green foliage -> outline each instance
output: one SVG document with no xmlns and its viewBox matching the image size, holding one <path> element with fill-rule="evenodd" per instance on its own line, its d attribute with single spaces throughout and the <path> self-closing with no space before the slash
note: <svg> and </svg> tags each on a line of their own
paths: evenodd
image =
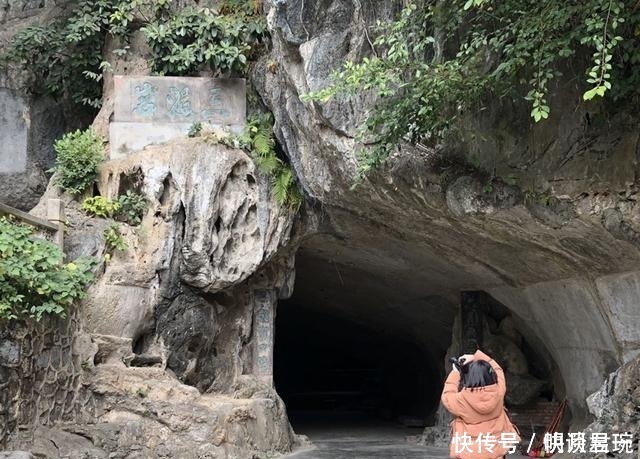
<svg viewBox="0 0 640 459">
<path fill-rule="evenodd" d="M 381 164 L 400 143 L 426 144 L 434 142 L 451 132 L 463 115 L 480 113 L 489 98 L 527 99 L 531 105 L 531 116 L 535 122 L 547 119 L 551 113 L 548 97 L 551 85 L 557 81 L 565 67 L 583 66 L 587 77 L 577 83 L 583 86 L 585 101 L 612 91 L 613 100 L 638 102 L 640 82 L 640 9 L 635 1 L 603 0 L 538 1 L 526 0 L 452 0 L 448 2 L 429 0 L 424 2 L 410 1 L 395 21 L 377 25 L 378 38 L 373 43 L 374 55 L 359 62 L 347 62 L 333 76 L 333 81 L 327 88 L 308 95 L 304 99 L 325 102 L 334 97 L 348 97 L 365 92 L 376 94 L 378 103 L 362 128 L 359 139 L 364 143 L 373 145 L 362 152 L 360 160 L 360 176 Z"/>
<path fill-rule="evenodd" d="M 110 199 L 99 196 L 91 197 L 85 199 L 82 204 L 82 210 L 88 214 L 94 216 L 104 218 L 110 218 L 121 209 L 121 204 L 117 201 L 111 201 Z"/>
<path fill-rule="evenodd" d="M 116 202 L 101 196 L 90 197 L 83 200 L 82 209 L 88 214 L 96 217 L 105 218 L 110 218 L 115 217 L 132 225 L 136 226 L 141 223 L 143 215 L 147 208 L 147 201 L 144 195 L 129 190 L 124 194 L 119 196 Z M 115 242 L 115 232 L 109 231 L 110 235 Z"/>
<path fill-rule="evenodd" d="M 303 198 L 298 188 L 291 168 L 277 156 L 276 143 L 273 132 L 273 121 L 270 114 L 266 113 L 250 116 L 244 130 L 241 135 L 221 135 L 217 133 L 204 133 L 204 139 L 225 144 L 232 148 L 242 148 L 250 154 L 259 170 L 271 177 L 273 195 L 279 204 L 288 206 L 293 210 L 297 211 L 303 202 Z"/>
<path fill-rule="evenodd" d="M 194 122 L 190 127 L 188 133 L 188 137 L 192 137 L 190 138 L 196 137 L 200 135 L 202 131 L 202 127 L 203 127 L 201 122 Z"/>
<path fill-rule="evenodd" d="M 48 93 L 58 96 L 69 94 L 74 102 L 99 108 L 101 104 L 102 83 L 101 78 L 102 69 L 108 64 L 103 62 L 102 53 L 105 38 L 108 33 L 117 34 L 126 33 L 128 23 L 120 21 L 118 17 L 112 17 L 117 10 L 118 3 L 107 0 L 79 0 L 67 18 L 45 25 L 28 26 L 14 36 L 2 58 L 5 63 L 14 63 L 27 70 L 28 88 L 35 93 Z"/>
<path fill-rule="evenodd" d="M 302 203 L 302 197 L 299 191 L 291 168 L 277 156 L 275 148 L 276 144 L 273 132 L 273 122 L 269 113 L 252 117 L 248 120 L 244 131 L 239 140 L 240 146 L 250 153 L 259 169 L 272 177 L 272 191 L 277 202 L 281 205 L 286 205 L 297 211 Z"/>
<path fill-rule="evenodd" d="M 57 153 L 56 162 L 54 169 L 57 174 L 57 184 L 69 193 L 76 195 L 86 190 L 88 186 L 92 184 L 96 178 L 98 165 L 103 161 L 103 148 L 104 140 L 91 129 L 83 131 L 78 130 L 74 132 L 66 134 L 54 144 L 54 148 Z"/>
<path fill-rule="evenodd" d="M 136 226 L 140 224 L 143 216 L 147 208 L 147 201 L 144 195 L 139 193 L 133 192 L 128 189 L 126 193 L 118 197 L 119 216 L 130 224 Z"/>
<path fill-rule="evenodd" d="M 624 38 L 615 34 L 619 25 L 625 21 L 621 14 L 625 4 L 620 1 L 610 1 L 608 2 L 601 2 L 598 6 L 585 21 L 588 34 L 581 38 L 581 44 L 589 43 L 595 51 L 592 59 L 593 65 L 588 74 L 587 82 L 591 84 L 592 88 L 585 92 L 583 96 L 584 100 L 590 100 L 597 96 L 604 96 L 607 90 L 612 89 L 611 80 L 612 62 L 615 49 Z"/>
<path fill-rule="evenodd" d="M 241 73 L 266 38 L 266 22 L 255 1 L 245 0 L 228 0 L 218 3 L 216 9 L 198 8 L 171 8 L 172 0 L 76 0 L 67 17 L 44 25 L 29 26 L 16 34 L 0 57 L 2 65 L 14 64 L 24 70 L 28 89 L 35 94 L 49 93 L 57 97 L 68 96 L 76 103 L 99 109 L 102 102 L 102 81 L 103 72 L 112 70 L 103 53 L 107 36 L 118 37 L 123 44 L 122 48 L 114 50 L 114 54 L 121 56 L 127 53 L 130 34 L 136 28 L 142 27 L 152 51 L 151 65 L 155 72 L 162 74 L 181 75 L 194 74 L 200 70 L 209 69 L 219 74 Z"/>
<path fill-rule="evenodd" d="M 5 217 L 0 217 L 0 319 L 5 320 L 33 318 L 38 321 L 45 315 L 59 316 L 64 317 L 66 311 L 76 300 L 84 297 L 86 287 L 93 279 L 92 270 L 95 262 L 88 259 L 80 259 L 63 265 L 63 253 L 54 243 L 33 238 L 33 228 L 25 225 L 18 224 Z"/>
<path fill-rule="evenodd" d="M 126 242 L 122 236 L 120 230 L 120 226 L 114 223 L 107 227 L 104 231 L 103 235 L 105 239 L 107 253 L 111 253 L 115 251 L 125 251 L 128 247 Z"/>
<path fill-rule="evenodd" d="M 164 10 L 156 14 L 156 18 L 142 28 L 146 36 L 152 51 L 151 65 L 154 71 L 164 75 L 189 75 L 206 68 L 218 74 L 226 74 L 243 73 L 249 60 L 266 37 L 266 23 L 263 16 L 252 8 L 250 3 L 245 1 L 226 1 L 214 9 L 206 8 L 193 8 L 189 7 L 173 11 Z"/>
<path fill-rule="evenodd" d="M 273 185 L 273 191 L 276 201 L 281 204 L 287 204 L 294 208 L 298 209 L 301 203 L 301 198 L 296 185 L 292 171 L 289 167 L 280 169 L 279 174 L 274 174 L 272 181 Z"/>
<path fill-rule="evenodd" d="M 538 191 L 530 187 L 524 191 L 524 201 L 525 205 L 539 205 L 547 207 L 553 203 L 556 198 L 551 194 L 550 190 Z"/>
</svg>

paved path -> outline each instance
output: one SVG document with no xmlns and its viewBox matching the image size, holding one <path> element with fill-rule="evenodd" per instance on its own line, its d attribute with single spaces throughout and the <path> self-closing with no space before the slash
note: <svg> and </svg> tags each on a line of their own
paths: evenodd
<svg viewBox="0 0 640 459">
<path fill-rule="evenodd" d="M 321 421 L 305 422 L 294 426 L 297 433 L 307 435 L 311 441 L 312 446 L 282 457 L 280 459 L 444 459 L 449 457 L 447 449 L 419 446 L 410 440 L 418 435 L 422 429 L 411 429 L 403 428 L 393 424 L 382 424 L 359 419 L 345 421 L 338 418 Z M 508 459 L 524 458 L 526 456 L 514 455 Z"/>
<path fill-rule="evenodd" d="M 412 445 L 404 441 L 389 441 L 388 439 L 358 438 L 350 439 L 342 438 L 333 440 L 320 440 L 314 441 L 314 448 L 294 453 L 284 457 L 288 459 L 439 459 L 449 457 L 444 451 L 438 449 Z"/>
<path fill-rule="evenodd" d="M 312 442 L 313 446 L 283 457 L 287 459 L 441 459 L 449 457 L 444 449 L 440 449 L 415 445 L 407 441 L 407 437 L 414 436 L 420 433 L 420 429 L 406 429 L 390 424 L 371 423 L 361 420 L 343 422 L 342 419 L 333 419 L 328 423 L 306 423 L 296 426 L 297 433 L 307 435 Z"/>
</svg>

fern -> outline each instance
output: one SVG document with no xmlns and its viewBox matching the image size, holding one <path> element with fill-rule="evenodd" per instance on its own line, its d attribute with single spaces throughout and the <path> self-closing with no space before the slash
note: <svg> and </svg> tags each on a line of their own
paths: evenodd
<svg viewBox="0 0 640 459">
<path fill-rule="evenodd" d="M 272 180 L 272 192 L 275 199 L 280 205 L 285 205 L 297 211 L 302 203 L 302 196 L 299 191 L 291 168 L 278 157 L 275 150 L 276 143 L 273 132 L 273 121 L 269 113 L 250 118 L 242 135 L 238 137 L 240 146 L 249 151 L 257 166 L 262 172 L 271 176 Z"/>
<path fill-rule="evenodd" d="M 273 186 L 273 190 L 274 196 L 277 202 L 282 205 L 286 204 L 288 200 L 288 196 L 290 187 L 293 182 L 293 177 L 292 173 L 290 169 L 283 169 L 280 173 L 272 178 Z"/>
<path fill-rule="evenodd" d="M 282 161 L 274 155 L 267 155 L 263 156 L 259 156 L 255 157 L 255 161 L 259 169 L 264 172 L 270 175 L 275 173 L 277 170 L 283 166 Z"/>
<path fill-rule="evenodd" d="M 300 194 L 296 186 L 292 171 L 289 167 L 284 167 L 279 169 L 277 175 L 274 175 L 272 179 L 274 196 L 277 202 L 281 205 L 288 205 L 289 207 L 297 209 L 301 205 L 302 199 Z"/>
<path fill-rule="evenodd" d="M 275 146 L 275 142 L 272 134 L 270 131 L 266 131 L 264 125 L 262 125 L 257 128 L 257 131 L 253 139 L 253 148 L 256 153 L 261 156 L 270 155 L 273 151 Z"/>
</svg>

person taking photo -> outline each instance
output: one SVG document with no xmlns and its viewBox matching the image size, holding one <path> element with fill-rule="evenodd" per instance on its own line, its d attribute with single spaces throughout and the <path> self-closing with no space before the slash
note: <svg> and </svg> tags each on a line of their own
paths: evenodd
<svg viewBox="0 0 640 459">
<path fill-rule="evenodd" d="M 506 391 L 506 382 L 503 370 L 497 362 L 479 349 L 473 354 L 467 354 L 453 360 L 453 368 L 445 382 L 441 398 L 443 405 L 453 415 L 452 428 L 452 441 L 450 447 L 450 457 L 457 459 L 496 459 L 505 457 L 510 448 L 503 440 L 509 438 L 511 446 L 520 442 L 519 433 L 508 417 L 504 407 L 504 399 Z"/>
</svg>

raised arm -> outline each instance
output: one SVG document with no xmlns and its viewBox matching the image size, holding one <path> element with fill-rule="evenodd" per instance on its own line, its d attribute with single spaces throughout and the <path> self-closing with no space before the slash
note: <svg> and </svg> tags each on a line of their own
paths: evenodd
<svg viewBox="0 0 640 459">
<path fill-rule="evenodd" d="M 502 397 L 506 392 L 506 381 L 503 369 L 500 366 L 496 361 L 479 349 L 473 354 L 474 360 L 484 360 L 488 362 L 491 366 L 497 377 L 497 383 L 499 392 Z"/>
<path fill-rule="evenodd" d="M 446 409 L 453 415 L 459 417 L 463 415 L 464 408 L 462 400 L 459 395 L 459 391 L 460 373 L 454 369 L 449 374 L 445 382 L 441 398 L 441 400 Z"/>
</svg>

